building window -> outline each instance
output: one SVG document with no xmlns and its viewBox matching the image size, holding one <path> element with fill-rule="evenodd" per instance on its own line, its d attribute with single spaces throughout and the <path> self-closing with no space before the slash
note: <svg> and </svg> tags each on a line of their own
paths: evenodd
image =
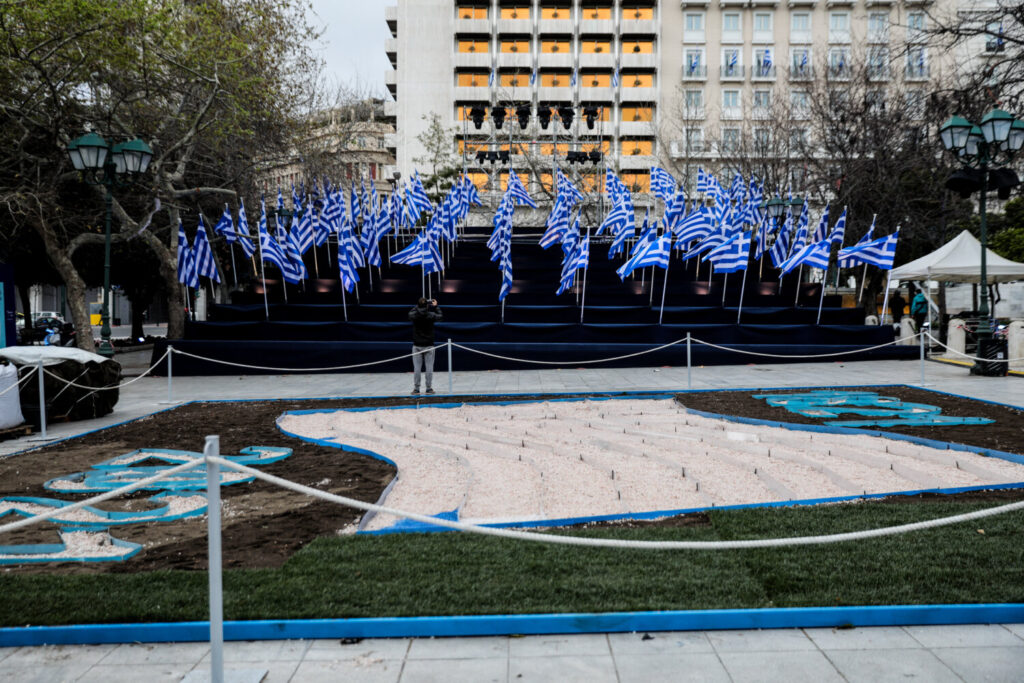
<svg viewBox="0 0 1024 683">
<path fill-rule="evenodd" d="M 795 119 L 804 119 L 808 118 L 810 111 L 810 100 L 808 91 L 795 90 L 790 92 L 791 117 Z"/>
<path fill-rule="evenodd" d="M 907 41 L 914 41 L 924 38 L 924 33 L 926 26 L 926 17 L 924 12 L 915 11 L 907 13 Z"/>
<path fill-rule="evenodd" d="M 704 132 L 702 128 L 696 127 L 689 127 L 685 129 L 685 136 L 686 150 L 687 154 L 700 153 L 704 151 Z"/>
<path fill-rule="evenodd" d="M 488 83 L 488 74 L 482 74 L 461 72 L 457 74 L 457 85 L 460 87 L 486 87 Z"/>
<path fill-rule="evenodd" d="M 1001 22 L 994 22 L 988 24 L 986 28 L 985 53 L 999 53 L 1005 51 L 1005 43 L 1003 35 L 1004 30 Z"/>
<path fill-rule="evenodd" d="M 512 87 L 527 86 L 529 83 L 529 74 L 507 73 L 500 74 L 500 85 L 504 87 Z"/>
<path fill-rule="evenodd" d="M 583 40 L 581 43 L 581 51 L 586 54 L 599 53 L 611 54 L 611 42 L 608 40 L 594 40 Z"/>
<path fill-rule="evenodd" d="M 530 51 L 530 40 L 503 40 L 501 43 L 501 53 L 524 53 L 528 54 Z"/>
<path fill-rule="evenodd" d="M 692 78 L 706 76 L 704 52 L 704 48 L 691 48 L 684 51 L 684 76 Z"/>
<path fill-rule="evenodd" d="M 703 90 L 699 89 L 688 89 L 684 91 L 684 117 L 694 117 L 703 116 L 704 112 L 704 98 Z"/>
<path fill-rule="evenodd" d="M 831 12 L 829 15 L 829 42 L 836 43 L 846 43 L 850 42 L 850 17 L 848 12 Z"/>
<path fill-rule="evenodd" d="M 770 147 L 772 143 L 772 133 L 771 128 L 760 126 L 753 129 L 753 140 L 757 151 L 762 153 Z"/>
<path fill-rule="evenodd" d="M 546 20 L 567 20 L 571 18 L 571 10 L 567 7 L 550 7 L 546 8 L 541 8 L 541 19 Z M 606 18 L 610 18 L 610 10 L 607 10 L 608 14 Z"/>
<path fill-rule="evenodd" d="M 929 72 L 926 50 L 925 46 L 914 46 L 907 49 L 906 59 L 905 78 L 912 80 L 919 80 L 928 78 Z"/>
<path fill-rule="evenodd" d="M 580 77 L 581 86 L 585 88 L 590 87 L 602 87 L 606 88 L 611 86 L 611 74 L 605 73 L 595 73 L 593 74 L 585 74 Z"/>
<path fill-rule="evenodd" d="M 461 53 L 473 53 L 488 54 L 490 44 L 488 40 L 471 40 L 460 40 L 458 43 L 458 51 Z"/>
<path fill-rule="evenodd" d="M 811 78 L 812 74 L 810 49 L 806 48 L 792 48 L 791 55 L 790 77 L 793 79 L 806 79 Z"/>
<path fill-rule="evenodd" d="M 753 17 L 753 42 L 774 42 L 773 23 L 773 14 L 765 12 L 756 12 Z"/>
<path fill-rule="evenodd" d="M 487 7 L 462 7 L 458 9 L 458 15 L 460 19 L 487 19 Z"/>
<path fill-rule="evenodd" d="M 741 15 L 734 12 L 722 13 L 722 42 L 742 42 Z"/>
<path fill-rule="evenodd" d="M 559 53 L 570 54 L 570 42 L 567 40 L 541 40 L 541 53 Z"/>
<path fill-rule="evenodd" d="M 740 90 L 722 90 L 722 119 L 738 119 L 742 118 L 742 109 L 740 99 Z"/>
<path fill-rule="evenodd" d="M 867 70 L 869 78 L 874 79 L 887 79 L 889 76 L 889 51 L 887 47 L 876 47 L 871 47 L 868 53 Z"/>
<path fill-rule="evenodd" d="M 652 54 L 654 51 L 654 45 L 652 41 L 622 41 L 622 53 L 625 54 L 635 53 Z"/>
<path fill-rule="evenodd" d="M 740 148 L 740 129 L 735 127 L 727 127 L 721 129 L 721 152 L 724 154 L 735 154 L 739 152 Z"/>
<path fill-rule="evenodd" d="M 738 47 L 732 47 L 722 49 L 722 78 L 742 78 L 743 74 L 741 55 L 741 49 Z"/>
<path fill-rule="evenodd" d="M 632 156 L 651 155 L 653 151 L 653 142 L 649 140 L 623 140 L 621 147 L 623 156 Z"/>
<path fill-rule="evenodd" d="M 775 73 L 774 54 L 771 48 L 754 49 L 754 60 L 752 77 L 761 78 L 769 78 L 773 77 Z"/>
<path fill-rule="evenodd" d="M 868 15 L 868 32 L 867 36 L 868 42 L 877 43 L 887 43 L 889 39 L 889 14 L 881 12 L 873 12 Z"/>
<path fill-rule="evenodd" d="M 624 106 L 621 110 L 621 120 L 623 123 L 636 122 L 653 122 L 654 108 L 649 106 Z"/>
<path fill-rule="evenodd" d="M 520 20 L 526 20 L 530 18 L 530 7 L 525 5 L 524 6 L 512 7 L 501 7 L 500 14 L 501 19 Z"/>
<path fill-rule="evenodd" d="M 702 13 L 686 13 L 684 21 L 684 41 L 704 42 L 705 36 L 705 26 L 704 21 L 706 16 Z"/>
<path fill-rule="evenodd" d="M 570 73 L 548 72 L 550 73 L 541 73 L 540 78 L 541 86 L 548 87 L 569 87 L 570 83 Z"/>
<path fill-rule="evenodd" d="M 811 41 L 811 14 L 806 12 L 795 12 L 790 15 L 790 41 L 794 43 L 803 43 Z"/>
<path fill-rule="evenodd" d="M 911 89 L 904 92 L 904 99 L 907 115 L 911 120 L 921 120 L 925 117 L 925 112 L 927 96 L 926 91 L 919 89 Z"/>
<path fill-rule="evenodd" d="M 756 111 L 766 113 L 771 108 L 772 100 L 772 91 L 767 89 L 755 89 L 753 92 L 753 107 Z"/>
<path fill-rule="evenodd" d="M 654 78 L 653 74 L 647 73 L 638 73 L 634 74 L 623 74 L 621 81 L 622 87 L 629 88 L 650 88 L 654 86 Z"/>
<path fill-rule="evenodd" d="M 844 79 L 849 77 L 850 73 L 850 57 L 848 48 L 831 48 L 828 55 L 829 61 L 829 77 L 836 78 Z"/>
<path fill-rule="evenodd" d="M 809 137 L 808 129 L 804 128 L 792 128 L 790 132 L 789 146 L 791 151 L 796 151 L 798 152 L 807 148 Z"/>
<path fill-rule="evenodd" d="M 625 20 L 654 20 L 654 7 L 635 7 L 624 6 L 622 10 L 622 18 Z"/>
<path fill-rule="evenodd" d="M 867 106 L 867 112 L 874 115 L 881 115 L 885 113 L 886 107 L 885 93 L 881 90 L 870 90 L 865 93 L 865 102 Z"/>
</svg>

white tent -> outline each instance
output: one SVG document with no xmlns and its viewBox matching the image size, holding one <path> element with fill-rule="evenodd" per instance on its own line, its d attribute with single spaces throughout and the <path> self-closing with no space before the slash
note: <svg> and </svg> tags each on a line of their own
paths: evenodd
<svg viewBox="0 0 1024 683">
<path fill-rule="evenodd" d="M 980 282 L 980 270 L 981 248 L 980 242 L 965 229 L 956 238 L 929 254 L 890 271 L 890 278 L 894 281 L 931 280 L 950 282 Z M 990 250 L 986 250 L 987 254 L 986 273 L 988 283 L 1006 282 L 1024 279 L 1024 263 L 1011 261 L 996 254 Z"/>
</svg>

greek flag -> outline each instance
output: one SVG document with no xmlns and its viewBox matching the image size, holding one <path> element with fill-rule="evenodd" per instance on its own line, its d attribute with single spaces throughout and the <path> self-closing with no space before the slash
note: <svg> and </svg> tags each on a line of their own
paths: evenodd
<svg viewBox="0 0 1024 683">
<path fill-rule="evenodd" d="M 512 199 L 518 204 L 524 204 L 529 206 L 534 209 L 538 208 L 537 204 L 531 198 L 514 170 L 510 170 L 507 184 L 506 195 Z"/>
<path fill-rule="evenodd" d="M 653 193 L 667 203 L 671 202 L 676 190 L 676 184 L 674 179 L 668 171 L 660 167 L 653 167 L 651 170 L 651 189 Z"/>
<path fill-rule="evenodd" d="M 766 77 L 770 73 L 772 66 L 772 61 L 770 49 L 766 48 L 764 51 L 761 64 L 761 75 Z"/>
<path fill-rule="evenodd" d="M 225 209 L 219 221 L 214 227 L 215 233 L 222 235 L 228 244 L 234 244 L 238 239 L 238 235 L 236 234 L 230 210 L 227 204 L 225 204 Z"/>
<path fill-rule="evenodd" d="M 346 231 L 339 233 L 337 249 L 337 260 L 339 268 L 339 274 L 341 282 L 346 291 L 352 292 L 359 281 L 359 276 L 355 265 L 351 259 L 352 252 L 348 243 L 353 240 L 351 232 Z"/>
<path fill-rule="evenodd" d="M 579 269 L 587 268 L 589 261 L 589 235 L 579 242 L 571 253 L 566 254 L 562 269 L 560 283 L 555 295 L 560 295 L 574 284 L 576 274 Z M 579 218 L 577 217 L 575 225 L 575 231 L 578 232 L 579 228 Z"/>
<path fill-rule="evenodd" d="M 768 220 L 766 215 L 762 215 L 760 219 L 760 223 L 757 229 L 758 236 L 756 252 L 755 253 L 755 259 L 760 260 L 767 249 L 767 239 L 772 229 L 772 225 Z"/>
<path fill-rule="evenodd" d="M 792 227 L 791 216 L 788 216 L 786 222 L 780 227 L 775 241 L 769 253 L 773 264 L 776 268 L 780 268 L 788 258 Z"/>
<path fill-rule="evenodd" d="M 792 257 L 782 264 L 780 268 L 781 274 L 789 273 L 798 266 L 803 265 L 823 270 L 828 270 L 832 243 L 828 239 L 807 245 Z"/>
<path fill-rule="evenodd" d="M 670 202 L 667 202 L 664 215 L 665 225 L 665 229 L 675 232 L 681 219 L 686 215 L 686 204 L 685 191 L 683 187 L 679 186 Z"/>
<path fill-rule="evenodd" d="M 190 246 L 184 229 L 181 220 L 179 219 L 178 239 L 177 250 L 177 273 L 178 281 L 189 288 L 198 289 L 200 285 L 195 262 L 193 252 Z"/>
<path fill-rule="evenodd" d="M 738 62 L 738 49 L 730 52 L 731 53 L 728 65 L 730 72 L 737 66 Z"/>
<path fill-rule="evenodd" d="M 322 220 L 321 215 L 315 212 L 312 202 L 306 208 L 305 221 L 309 221 L 313 229 L 314 241 L 315 245 L 319 247 L 326 243 L 330 234 L 329 228 L 324 220 Z"/>
<path fill-rule="evenodd" d="M 203 219 L 200 213 L 198 227 L 194 243 L 193 251 L 195 264 L 195 269 L 198 276 L 206 277 L 218 283 L 220 280 L 214 260 L 211 247 L 207 236 Z"/>
<path fill-rule="evenodd" d="M 872 223 L 868 230 L 856 244 L 848 249 L 855 249 L 870 243 L 874 238 L 873 233 L 875 228 L 877 215 L 873 216 Z M 858 262 L 845 262 L 841 256 L 838 263 L 841 268 L 846 268 L 853 267 Z"/>
<path fill-rule="evenodd" d="M 496 73 L 495 69 L 493 67 L 489 74 L 488 81 L 488 87 L 493 88 L 495 83 Z"/>
<path fill-rule="evenodd" d="M 414 222 L 419 219 L 422 212 L 433 212 L 433 206 L 418 174 L 415 170 L 413 179 L 407 195 L 407 199 L 413 207 L 415 211 L 415 218 Z"/>
<path fill-rule="evenodd" d="M 297 217 L 293 215 L 293 222 L 287 238 L 285 250 L 289 261 L 289 268 L 283 272 L 286 281 L 293 284 L 297 284 L 302 281 L 308 278 L 308 272 L 303 261 L 299 243 L 301 237 L 297 235 L 299 222 Z"/>
<path fill-rule="evenodd" d="M 312 217 L 312 213 L 309 209 L 303 214 L 301 204 L 296 204 L 295 206 L 291 229 L 290 238 L 294 239 L 297 248 L 300 254 L 304 254 L 314 245 L 314 237 Z"/>
<path fill-rule="evenodd" d="M 578 69 L 574 68 L 571 75 L 570 84 L 572 88 L 576 88 L 578 81 Z"/>
<path fill-rule="evenodd" d="M 258 228 L 258 236 L 261 252 L 262 261 L 269 262 L 274 265 L 283 273 L 288 269 L 288 259 L 279 242 L 270 235 L 268 229 L 265 205 L 261 203 L 261 215 Z"/>
<path fill-rule="evenodd" d="M 707 193 L 709 188 L 707 175 L 702 168 L 698 168 L 697 175 L 696 192 L 699 194 Z"/>
<path fill-rule="evenodd" d="M 560 243 L 564 235 L 569 228 L 569 219 L 570 207 L 567 203 L 556 201 L 552 211 L 549 215 L 545 232 L 542 236 L 539 243 L 542 248 L 546 249 L 556 243 Z"/>
<path fill-rule="evenodd" d="M 826 206 L 823 213 L 820 218 L 818 225 L 812 238 L 811 239 L 812 242 L 818 242 L 826 238 L 828 233 L 829 213 L 830 209 L 828 204 Z"/>
<path fill-rule="evenodd" d="M 530 79 L 529 80 L 529 84 L 532 88 L 536 83 L 537 77 L 537 70 L 536 68 L 531 71 Z"/>
<path fill-rule="evenodd" d="M 733 235 L 718 246 L 708 251 L 702 260 L 713 263 L 717 273 L 731 273 L 746 270 L 748 264 L 751 239 L 751 233 L 740 231 Z"/>
<path fill-rule="evenodd" d="M 664 269 L 668 267 L 672 239 L 671 234 L 667 232 L 660 237 L 651 242 L 644 250 L 637 253 L 615 271 L 623 282 L 635 269 L 651 266 L 659 267 Z"/>
<path fill-rule="evenodd" d="M 883 270 L 892 270 L 899 233 L 899 227 L 895 232 L 888 236 L 876 239 L 863 244 L 859 243 L 854 246 L 840 251 L 839 256 L 841 265 L 848 268 L 847 263 L 851 265 L 859 263 L 875 266 Z"/>
<path fill-rule="evenodd" d="M 845 206 L 843 212 L 835 225 L 831 234 L 830 240 L 832 244 L 837 244 L 842 245 L 844 239 L 844 235 L 846 224 L 846 210 Z"/>
<path fill-rule="evenodd" d="M 648 228 L 642 233 L 637 241 L 633 246 L 631 253 L 631 258 L 644 250 L 658 238 L 656 229 Z"/>
<path fill-rule="evenodd" d="M 809 228 L 809 217 L 807 201 L 805 199 L 797 227 L 796 235 L 793 242 L 792 251 L 795 253 L 804 248 L 807 244 Z"/>
<path fill-rule="evenodd" d="M 563 172 L 561 169 L 557 169 L 556 181 L 556 185 L 560 201 L 564 194 L 572 206 L 583 200 L 583 195 Z"/>
<path fill-rule="evenodd" d="M 618 67 L 612 72 L 611 83 L 612 88 L 619 88 L 621 81 L 620 73 L 620 69 Z"/>
<path fill-rule="evenodd" d="M 713 230 L 706 207 L 698 207 L 694 201 L 691 212 L 678 227 L 675 237 L 677 244 L 677 249 L 681 249 L 687 244 L 697 239 L 702 240 L 710 236 Z"/>
</svg>

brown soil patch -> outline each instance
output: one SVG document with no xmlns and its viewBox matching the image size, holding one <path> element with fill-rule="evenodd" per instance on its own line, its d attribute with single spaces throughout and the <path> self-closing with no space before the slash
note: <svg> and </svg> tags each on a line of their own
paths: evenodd
<svg viewBox="0 0 1024 683">
<path fill-rule="evenodd" d="M 486 402 L 508 400 L 507 396 L 438 397 L 427 399 L 365 399 L 194 403 L 27 453 L 0 460 L 0 496 L 37 496 L 77 500 L 86 496 L 55 495 L 42 487 L 51 478 L 85 470 L 97 463 L 138 448 L 169 448 L 201 452 L 205 434 L 219 434 L 222 454 L 235 454 L 246 446 L 280 446 L 294 449 L 292 457 L 260 469 L 305 485 L 374 503 L 395 474 L 392 466 L 367 456 L 313 445 L 280 434 L 274 422 L 284 411 L 458 402 Z M 259 481 L 223 487 L 224 514 L 223 561 L 227 568 L 265 568 L 281 566 L 292 554 L 317 537 L 332 534 L 358 520 L 358 511 L 319 501 Z M 117 538 L 143 544 L 144 549 L 129 561 L 108 563 L 62 563 L 16 566 L 4 571 L 59 573 L 139 572 L 166 569 L 202 570 L 206 567 L 206 522 L 204 517 L 169 523 L 118 526 L 111 531 Z M 953 427 L 895 428 L 891 431 L 1024 454 L 1024 413 L 1018 410 L 904 387 L 880 389 L 882 394 L 940 406 L 947 415 L 989 417 L 996 420 L 994 425 Z M 749 397 L 751 392 L 716 391 L 683 394 L 677 398 L 685 406 L 704 411 L 788 422 L 818 423 Z M 702 513 L 649 522 L 610 522 L 596 526 L 701 526 L 709 523 L 707 515 Z M 3 538 L 4 544 L 55 542 L 55 528 L 46 526 Z M 137 493 L 99 506 L 111 510 L 146 509 L 152 492 Z M 1024 497 L 1021 491 L 995 491 L 959 495 L 970 500 L 1015 500 Z M 931 496 L 893 498 L 895 504 L 935 498 Z M 552 399 L 558 395 L 516 396 L 515 400 Z"/>
</svg>

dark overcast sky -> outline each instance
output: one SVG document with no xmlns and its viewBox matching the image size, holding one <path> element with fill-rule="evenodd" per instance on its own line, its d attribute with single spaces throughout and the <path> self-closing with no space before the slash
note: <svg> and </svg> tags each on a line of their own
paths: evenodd
<svg viewBox="0 0 1024 683">
<path fill-rule="evenodd" d="M 322 57 L 326 62 L 327 73 L 339 83 L 352 83 L 358 79 L 363 88 L 381 94 L 385 93 L 384 80 L 385 71 L 391 68 L 384 50 L 384 41 L 391 36 L 384 19 L 384 6 L 398 4 L 393 0 L 312 0 L 313 11 L 312 24 L 324 27 L 323 35 L 317 46 Z"/>
</svg>

